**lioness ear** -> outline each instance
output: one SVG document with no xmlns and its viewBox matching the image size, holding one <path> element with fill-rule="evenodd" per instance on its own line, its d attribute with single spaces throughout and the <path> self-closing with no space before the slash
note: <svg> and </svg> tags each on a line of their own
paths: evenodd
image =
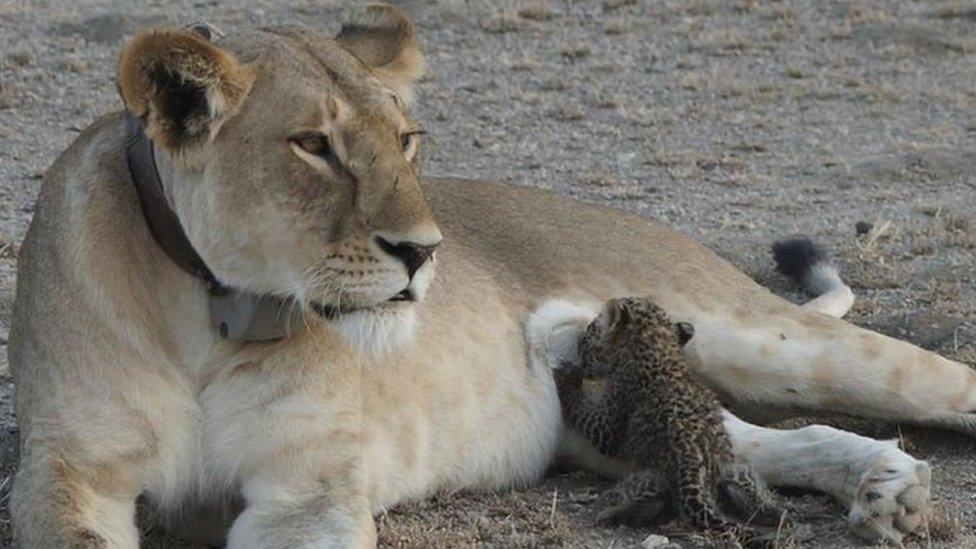
<svg viewBox="0 0 976 549">
<path fill-rule="evenodd" d="M 249 91 L 254 79 L 253 72 L 237 62 L 231 54 L 215 46 L 195 32 L 173 29 L 155 29 L 138 34 L 129 43 L 121 55 L 118 66 L 118 87 L 126 107 L 132 114 L 145 120 L 147 134 L 156 143 L 174 153 L 185 153 L 187 148 L 211 139 L 223 123 L 237 111 Z"/>
<path fill-rule="evenodd" d="M 344 25 L 336 38 L 339 44 L 369 66 L 377 76 L 388 85 L 408 104 L 412 100 L 412 87 L 415 82 L 424 72 L 424 60 L 416 39 L 414 26 L 408 16 L 399 8 L 385 4 L 373 4 L 358 12 L 354 20 Z"/>
</svg>

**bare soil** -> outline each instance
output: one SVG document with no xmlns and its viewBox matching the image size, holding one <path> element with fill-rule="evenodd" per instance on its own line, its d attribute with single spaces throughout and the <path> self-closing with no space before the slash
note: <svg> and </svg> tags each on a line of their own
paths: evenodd
<svg viewBox="0 0 976 549">
<path fill-rule="evenodd" d="M 798 301 L 804 298 L 773 271 L 768 250 L 773 239 L 795 233 L 809 233 L 830 247 L 859 298 L 850 320 L 972 364 L 976 363 L 976 174 L 976 3 L 931 1 L 591 0 L 406 0 L 398 2 L 416 17 L 431 67 L 422 84 L 418 114 L 429 134 L 425 148 L 427 173 L 514 181 L 625 209 L 667 223 L 701 240 L 777 293 Z M 113 81 L 114 63 L 123 39 L 142 26 L 208 20 L 226 29 L 291 22 L 336 31 L 351 3 L 326 0 L 149 0 L 0 0 L 0 451 L 0 493 L 5 493 L 16 452 L 5 344 L 13 296 L 16 256 L 44 170 L 84 127 L 101 114 L 120 108 Z M 504 494 L 450 494 L 393 509 L 378 519 L 383 546 L 633 546 L 652 531 L 595 528 L 600 480 L 578 472 L 551 475 L 542 485 Z M 908 545 L 976 548 L 976 441 L 956 434 L 854 421 L 853 428 L 877 436 L 901 436 L 910 452 L 935 466 L 934 496 L 948 515 L 962 525 L 956 538 L 911 540 Z M 801 544 L 812 547 L 858 546 L 845 530 L 842 508 L 821 494 L 790 495 L 785 500 L 796 521 L 809 525 Z M 690 547 L 709 541 L 665 529 L 674 541 Z M 176 543 L 150 532 L 149 546 L 168 547 Z M 1 513 L 0 534 L 9 542 L 6 514 Z M 871 225 L 868 234 L 856 235 L 858 221 Z"/>
</svg>

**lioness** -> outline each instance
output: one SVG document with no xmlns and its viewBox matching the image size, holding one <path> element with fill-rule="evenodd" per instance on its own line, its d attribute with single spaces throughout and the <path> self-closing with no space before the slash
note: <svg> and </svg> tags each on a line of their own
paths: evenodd
<svg viewBox="0 0 976 549">
<path fill-rule="evenodd" d="M 411 23 L 393 7 L 375 6 L 335 38 L 293 26 L 238 33 L 213 43 L 190 30 L 163 29 L 140 33 L 124 49 L 118 67 L 118 84 L 127 112 L 143 125 L 163 191 L 142 205 L 127 158 L 134 134 L 124 113 L 109 114 L 88 127 L 48 171 L 22 251 L 10 349 L 22 438 L 22 462 L 10 497 L 16 537 L 26 547 L 136 547 L 135 500 L 142 493 L 176 524 L 201 508 L 244 506 L 225 534 L 230 547 L 348 547 L 374 544 L 373 512 L 445 487 L 487 489 L 536 482 L 559 449 L 611 474 L 615 468 L 570 434 L 565 436 L 548 363 L 566 350 L 558 343 L 593 317 L 593 304 L 618 295 L 649 295 L 670 314 L 693 322 L 697 333 L 687 352 L 695 370 L 732 403 L 832 411 L 974 431 L 976 377 L 966 366 L 834 319 L 850 305 L 846 286 L 803 309 L 780 300 L 688 237 L 638 218 L 539 191 L 488 182 L 418 180 L 420 128 L 406 112 L 423 63 Z M 889 444 L 822 427 L 774 432 L 725 415 L 734 450 L 768 483 L 809 486 L 833 493 L 849 505 L 851 521 L 892 537 L 915 529 L 928 494 L 929 468 Z M 209 312 L 221 289 L 280 299 L 301 313 L 302 325 L 281 340 L 253 341 L 225 337 Z M 177 261 L 151 232 L 146 212 L 171 211 L 200 261 Z"/>
</svg>

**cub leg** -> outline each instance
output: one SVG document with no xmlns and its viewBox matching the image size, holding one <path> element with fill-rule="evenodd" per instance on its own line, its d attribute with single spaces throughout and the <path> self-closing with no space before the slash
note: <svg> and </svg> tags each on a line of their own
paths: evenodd
<svg viewBox="0 0 976 549">
<path fill-rule="evenodd" d="M 139 535 L 135 523 L 135 501 L 140 491 L 130 479 L 101 474 L 97 471 L 36 451 L 26 451 L 12 489 L 10 504 L 17 546 L 27 548 L 116 549 L 139 547 Z"/>
<path fill-rule="evenodd" d="M 596 395 L 584 389 L 582 375 L 570 367 L 563 367 L 553 372 L 564 416 L 571 423 L 570 427 L 579 431 L 587 440 L 591 441 L 603 454 L 614 455 L 619 445 L 621 433 L 616 432 L 626 423 L 620 420 L 625 412 L 620 401 L 608 397 L 602 389 Z"/>
<path fill-rule="evenodd" d="M 895 441 L 879 441 L 826 426 L 816 425 L 793 430 L 782 430 L 760 427 L 741 420 L 729 412 L 724 412 L 724 422 L 735 452 L 761 480 L 770 485 L 815 489 L 832 495 L 849 508 L 848 521 L 855 533 L 872 540 L 884 539 L 900 541 L 904 535 L 921 528 L 929 513 L 931 471 L 927 463 L 913 458 L 899 449 Z"/>
<path fill-rule="evenodd" d="M 767 494 L 752 471 L 747 467 L 736 464 L 731 464 L 720 467 L 720 479 L 717 487 L 719 503 L 722 509 L 726 511 L 743 524 L 756 524 L 762 526 L 778 526 L 783 520 L 783 511 L 775 507 Z"/>
<path fill-rule="evenodd" d="M 693 454 L 685 452 L 674 463 L 677 481 L 676 491 L 681 513 L 690 523 L 703 528 L 719 530 L 732 530 L 736 528 L 735 524 L 725 518 L 719 511 L 713 496 L 712 483 L 714 479 L 710 468 L 700 460 L 691 458 Z"/>
<path fill-rule="evenodd" d="M 663 521 L 672 514 L 671 503 L 673 499 L 673 492 L 667 480 L 655 471 L 644 469 L 628 475 L 604 495 L 610 502 L 610 508 L 600 514 L 597 521 L 609 525 L 625 525 L 635 527 L 643 527 Z"/>
</svg>

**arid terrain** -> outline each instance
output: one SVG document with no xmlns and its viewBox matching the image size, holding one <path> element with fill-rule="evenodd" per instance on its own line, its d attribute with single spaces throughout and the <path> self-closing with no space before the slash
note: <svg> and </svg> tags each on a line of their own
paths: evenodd
<svg viewBox="0 0 976 549">
<path fill-rule="evenodd" d="M 418 24 L 429 62 L 416 113 L 427 132 L 425 173 L 512 181 L 614 206 L 666 223 L 698 238 L 777 293 L 797 302 L 806 299 L 773 269 L 768 247 L 777 237 L 810 233 L 830 248 L 859 298 L 849 320 L 976 365 L 976 3 L 923 1 L 605 0 L 402 0 Z M 207 20 L 229 32 L 244 27 L 294 22 L 335 32 L 352 2 L 245 0 L 0 0 L 0 344 L 0 494 L 5 494 L 17 452 L 5 347 L 14 290 L 17 254 L 44 171 L 81 130 L 100 115 L 120 108 L 113 79 L 116 56 L 125 38 L 141 27 Z M 602 481 L 580 472 L 553 475 L 540 487 L 493 495 L 450 494 L 393 509 L 378 519 L 383 546 L 533 546 L 630 547 L 653 531 L 594 527 Z M 934 466 L 933 496 L 947 516 L 931 538 L 908 540 L 909 547 L 976 547 L 976 438 L 901 426 L 849 421 L 849 426 L 872 436 L 901 437 L 906 449 Z M 803 547 L 842 547 L 860 545 L 846 532 L 842 508 L 821 494 L 790 494 L 783 497 L 795 521 L 809 526 L 801 534 Z M 149 547 L 171 547 L 175 542 L 148 531 Z M 6 512 L 0 513 L 1 546 L 10 542 Z M 673 541 L 694 546 L 704 541 L 668 531 Z"/>
</svg>

